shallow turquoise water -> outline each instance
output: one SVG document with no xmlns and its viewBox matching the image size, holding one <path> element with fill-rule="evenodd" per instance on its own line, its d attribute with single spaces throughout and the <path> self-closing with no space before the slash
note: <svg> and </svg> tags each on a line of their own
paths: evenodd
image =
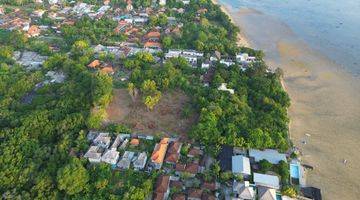
<svg viewBox="0 0 360 200">
<path fill-rule="evenodd" d="M 351 72 L 355 76 L 360 76 L 360 0 L 343 0 L 339 1 L 335 0 L 220 0 L 220 3 L 224 3 L 232 6 L 232 8 L 240 8 L 242 7 L 255 9 L 267 14 L 274 16 L 285 23 L 302 39 L 314 49 L 319 51 L 338 64 L 347 71 Z"/>
</svg>

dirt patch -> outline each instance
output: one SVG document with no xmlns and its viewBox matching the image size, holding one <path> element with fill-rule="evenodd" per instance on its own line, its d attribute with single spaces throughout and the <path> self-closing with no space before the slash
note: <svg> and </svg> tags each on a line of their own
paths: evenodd
<svg viewBox="0 0 360 200">
<path fill-rule="evenodd" d="M 198 115 L 194 114 L 186 118 L 182 117 L 182 112 L 186 105 L 190 103 L 189 97 L 182 91 L 178 90 L 163 93 L 160 101 L 152 111 L 148 111 L 142 102 L 140 96 L 133 102 L 126 89 L 114 89 L 114 93 L 112 101 L 106 110 L 107 116 L 106 123 L 119 123 L 127 125 L 136 133 L 155 134 L 161 133 L 168 135 L 178 135 L 185 136 L 193 124 L 197 121 Z"/>
</svg>

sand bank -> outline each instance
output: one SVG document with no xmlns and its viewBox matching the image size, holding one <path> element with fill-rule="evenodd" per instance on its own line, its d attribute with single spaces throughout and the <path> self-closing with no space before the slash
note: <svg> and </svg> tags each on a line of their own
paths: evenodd
<svg viewBox="0 0 360 200">
<path fill-rule="evenodd" d="M 287 25 L 276 19 L 263 13 L 250 9 L 234 10 L 227 6 L 223 6 L 235 24 L 239 26 L 248 44 L 254 48 L 264 50 L 266 56 L 265 60 L 270 67 L 281 67 L 284 71 L 284 79 L 285 87 L 290 96 L 292 105 L 289 109 L 291 138 L 295 145 L 300 148 L 303 154 L 302 158 L 303 162 L 315 166 L 314 171 L 308 173 L 307 180 L 308 185 L 318 186 L 322 189 L 324 199 L 357 199 L 360 195 L 360 119 L 360 85 L 359 80 L 346 73 L 332 61 L 309 48 L 307 44 L 297 37 Z M 342 163 L 345 158 L 347 163 Z"/>
</svg>

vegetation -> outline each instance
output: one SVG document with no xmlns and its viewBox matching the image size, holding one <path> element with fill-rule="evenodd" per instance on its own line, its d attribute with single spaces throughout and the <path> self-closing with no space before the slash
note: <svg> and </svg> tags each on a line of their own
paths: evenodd
<svg viewBox="0 0 360 200">
<path fill-rule="evenodd" d="M 102 121 L 106 114 L 105 109 L 112 99 L 113 77 L 104 73 L 91 71 L 85 66 L 95 58 L 91 45 L 107 45 L 126 40 L 125 36 L 114 31 L 117 25 L 114 20 L 105 17 L 97 21 L 84 16 L 72 26 L 68 25 L 61 26 L 61 38 L 46 40 L 39 38 L 27 38 L 22 32 L 0 30 L 0 178 L 0 191 L 4 198 L 37 199 L 145 199 L 151 193 L 153 183 L 157 175 L 129 170 L 120 172 L 112 170 L 110 166 L 105 164 L 93 165 L 81 157 L 88 148 L 86 133 L 90 128 L 103 128 Z M 129 93 L 133 100 L 140 96 L 150 112 L 158 104 L 164 91 L 182 89 L 193 100 L 183 112 L 185 118 L 192 112 L 200 113 L 199 120 L 187 136 L 205 146 L 207 152 L 216 155 L 222 145 L 250 148 L 275 148 L 284 151 L 289 148 L 286 110 L 290 102 L 280 83 L 281 70 L 277 73 L 267 72 L 267 66 L 262 62 L 255 63 L 244 71 L 237 65 L 226 67 L 217 62 L 208 88 L 201 78 L 205 71 L 190 66 L 184 58 L 172 58 L 164 62 L 155 62 L 156 58 L 148 53 L 139 53 L 131 57 L 121 59 L 119 63 L 130 76 L 126 85 Z M 184 24 L 179 35 L 171 34 L 162 37 L 161 41 L 165 49 L 176 48 L 189 48 L 205 52 L 207 57 L 216 51 L 227 56 L 233 56 L 241 50 L 262 59 L 262 52 L 236 46 L 236 38 L 238 30 L 221 10 L 209 0 L 191 1 L 183 15 L 168 11 L 150 19 L 149 26 L 169 26 L 168 16 L 175 16 Z M 12 57 L 14 51 L 32 50 L 49 57 L 39 71 L 29 71 L 18 65 Z M 281 176 L 282 183 L 286 185 L 289 181 L 288 165 L 284 162 L 272 167 L 263 161 L 261 169 L 266 170 L 271 168 Z M 63 83 L 44 84 L 45 74 L 50 70 L 64 72 L 67 80 Z M 205 176 L 208 181 L 213 177 L 226 181 L 233 177 L 229 172 L 220 173 L 220 165 L 216 162 Z M 117 124 L 112 124 L 107 127 L 108 131 L 127 133 L 131 132 L 128 128 Z M 133 1 L 135 8 L 150 6 L 151 1 L 145 0 Z M 1 2 L 10 5 L 25 5 L 33 1 L 24 0 Z M 223 83 L 227 83 L 228 87 L 234 89 L 234 95 L 217 89 Z M 100 60 L 111 62 L 115 59 L 113 55 L 99 55 Z M 184 6 L 180 3 L 173 0 L 167 5 L 171 8 Z M 112 5 L 124 6 L 123 1 L 111 0 Z M 39 23 L 50 24 L 49 18 L 45 16 Z M 88 0 L 84 2 L 100 4 L 104 1 Z M 61 49 L 56 53 L 50 49 L 54 45 Z M 183 146 L 181 154 L 186 155 L 189 149 Z M 154 144 L 145 144 L 142 148 L 147 149 Z M 184 179 L 189 174 L 182 174 Z M 292 194 L 291 189 L 285 193 Z M 243 177 L 235 177 L 239 181 Z"/>
</svg>

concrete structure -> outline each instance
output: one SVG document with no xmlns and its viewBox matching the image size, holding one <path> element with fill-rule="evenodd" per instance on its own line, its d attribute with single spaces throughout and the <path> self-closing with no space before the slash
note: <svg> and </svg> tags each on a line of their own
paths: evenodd
<svg viewBox="0 0 360 200">
<path fill-rule="evenodd" d="M 232 173 L 236 174 L 240 174 L 244 176 L 244 177 L 247 176 L 251 175 L 250 161 L 249 158 L 241 155 L 236 155 L 238 156 L 232 156 Z"/>
<path fill-rule="evenodd" d="M 101 161 L 101 157 L 102 153 L 100 147 L 98 146 L 91 146 L 87 152 L 85 153 L 84 157 L 90 159 L 88 160 L 92 163 L 99 163 Z"/>
<path fill-rule="evenodd" d="M 255 198 L 255 191 L 253 187 L 251 187 L 248 181 L 242 182 L 238 182 L 234 181 L 233 185 L 233 189 L 234 197 L 233 196 L 232 200 L 254 200 Z"/>
<path fill-rule="evenodd" d="M 227 84 L 226 83 L 222 83 L 218 88 L 218 90 L 225 91 L 229 92 L 230 94 L 234 94 L 234 89 L 231 89 L 227 88 Z"/>
<path fill-rule="evenodd" d="M 136 160 L 135 160 L 133 164 L 135 169 L 138 170 L 140 170 L 144 168 L 146 164 L 147 159 L 147 155 L 146 152 L 141 152 L 143 153 L 140 153 Z"/>
<path fill-rule="evenodd" d="M 254 173 L 253 176 L 254 182 L 256 186 L 262 186 L 275 189 L 279 189 L 280 188 L 279 179 L 277 176 L 264 174 L 256 173 Z"/>
<path fill-rule="evenodd" d="M 97 136 L 93 141 L 93 142 L 95 145 L 100 147 L 106 149 L 110 146 L 111 138 L 109 135 L 109 133 L 102 132 L 97 135 Z"/>
<path fill-rule="evenodd" d="M 254 149 L 250 149 L 249 152 L 249 157 L 253 159 L 254 159 L 255 162 L 259 162 L 259 161 L 264 159 L 268 161 L 273 164 L 277 164 L 281 161 L 287 162 L 286 155 L 284 154 L 279 153 L 277 150 L 270 149 L 260 150 Z"/>
<path fill-rule="evenodd" d="M 119 158 L 119 152 L 115 150 L 108 150 L 102 155 L 101 160 L 101 161 L 112 165 L 114 167 L 115 167 Z"/>
</svg>

